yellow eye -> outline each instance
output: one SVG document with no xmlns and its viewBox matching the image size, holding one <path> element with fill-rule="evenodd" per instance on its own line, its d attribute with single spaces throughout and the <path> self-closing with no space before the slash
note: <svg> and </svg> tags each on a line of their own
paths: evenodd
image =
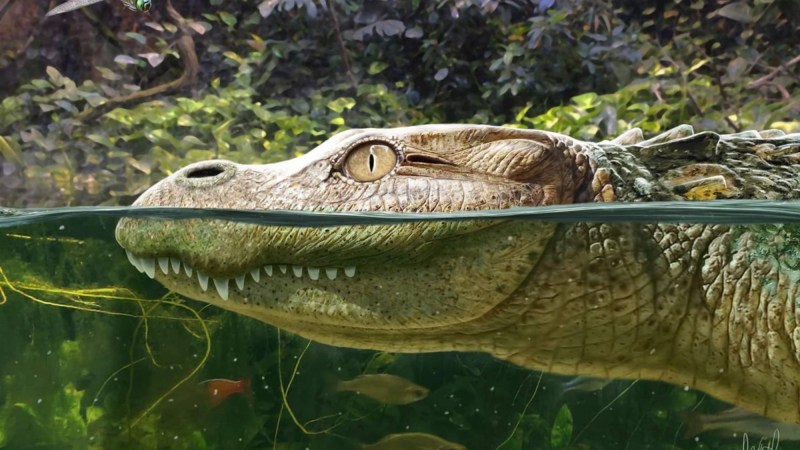
<svg viewBox="0 0 800 450">
<path fill-rule="evenodd" d="M 360 182 L 367 182 L 374 181 L 384 176 L 393 170 L 397 163 L 397 154 L 393 148 L 382 142 L 365 142 L 352 149 L 346 157 L 344 164 L 345 174 L 349 177 Z"/>
</svg>

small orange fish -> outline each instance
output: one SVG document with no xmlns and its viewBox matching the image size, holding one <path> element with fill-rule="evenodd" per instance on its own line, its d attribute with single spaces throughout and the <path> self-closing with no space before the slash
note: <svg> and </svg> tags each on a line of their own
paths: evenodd
<svg viewBox="0 0 800 450">
<path fill-rule="evenodd" d="M 251 382 L 249 378 L 244 378 L 239 380 L 219 379 L 211 379 L 203 381 L 199 384 L 206 384 L 209 399 L 212 407 L 216 407 L 223 403 L 230 395 L 239 393 L 247 396 L 251 395 Z"/>
</svg>

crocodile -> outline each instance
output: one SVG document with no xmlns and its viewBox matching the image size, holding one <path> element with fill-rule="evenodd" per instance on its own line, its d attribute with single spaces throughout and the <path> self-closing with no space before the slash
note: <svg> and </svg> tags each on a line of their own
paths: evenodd
<svg viewBox="0 0 800 450">
<path fill-rule="evenodd" d="M 527 368 L 558 374 L 661 381 L 691 387 L 748 410 L 784 422 L 800 424 L 800 277 L 790 227 L 763 228 L 718 224 L 555 223 L 508 219 L 404 222 L 391 224 L 312 227 L 273 225 L 201 218 L 172 221 L 129 217 L 119 221 L 115 236 L 134 266 L 173 291 L 329 345 L 397 352 L 480 351 Z M 774 130 L 719 134 L 681 126 L 646 140 L 637 128 L 608 141 L 588 142 L 553 132 L 493 126 L 440 124 L 381 129 L 352 129 L 335 135 L 301 157 L 273 164 L 242 165 L 222 159 L 190 164 L 146 190 L 133 205 L 146 206 L 333 212 L 456 212 L 593 202 L 734 199 L 800 199 L 800 135 Z"/>
</svg>

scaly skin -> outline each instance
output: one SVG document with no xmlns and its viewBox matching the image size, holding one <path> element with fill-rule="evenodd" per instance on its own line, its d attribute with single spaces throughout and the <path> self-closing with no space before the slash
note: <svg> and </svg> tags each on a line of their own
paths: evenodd
<svg viewBox="0 0 800 450">
<path fill-rule="evenodd" d="M 755 228 L 703 225 L 559 224 L 504 220 L 319 228 L 294 228 L 200 219 L 177 221 L 122 219 L 117 228 L 117 240 L 130 253 L 132 262 L 172 290 L 328 344 L 402 352 L 483 351 L 526 367 L 563 374 L 662 380 L 703 390 L 723 400 L 782 421 L 800 423 L 800 329 L 797 308 L 800 274 L 789 267 L 795 255 L 780 249 L 789 232 L 781 229 L 768 234 Z M 408 128 L 352 130 L 339 134 L 302 157 L 275 165 L 249 166 L 210 160 L 188 166 L 144 192 L 135 205 L 273 210 L 443 212 L 587 202 L 730 198 L 800 198 L 800 136 L 771 131 L 722 136 L 679 127 L 645 142 L 637 129 L 609 142 L 589 143 L 549 132 L 468 125 L 435 125 Z M 357 181 L 356 155 L 366 147 L 376 155 L 372 168 L 389 172 L 374 181 Z M 170 270 L 169 266 L 193 267 L 192 277 Z M 206 290 L 201 287 L 204 275 L 212 278 Z"/>
</svg>

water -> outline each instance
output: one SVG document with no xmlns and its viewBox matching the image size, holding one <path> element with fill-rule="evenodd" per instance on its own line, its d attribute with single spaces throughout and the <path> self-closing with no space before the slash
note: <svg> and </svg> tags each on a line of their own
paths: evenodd
<svg viewBox="0 0 800 450">
<path fill-rule="evenodd" d="M 312 342 L 258 321 L 173 294 L 132 267 L 113 237 L 119 215 L 146 214 L 168 220 L 196 216 L 295 226 L 347 226 L 408 220 L 409 216 L 290 213 L 255 214 L 251 212 L 158 209 L 145 211 L 109 208 L 69 208 L 54 210 L 7 211 L 0 219 L 0 343 L 0 449 L 52 448 L 287 449 L 354 449 L 393 433 L 412 431 L 430 433 L 473 449 L 667 449 L 742 449 L 742 430 L 686 438 L 686 412 L 717 412 L 728 406 L 697 390 L 644 380 L 616 380 L 597 392 L 563 391 L 562 384 L 574 379 L 521 368 L 484 354 L 464 352 L 399 354 L 333 347 Z M 512 217 L 516 220 L 645 222 L 651 220 L 712 223 L 722 220 L 745 227 L 791 228 L 797 220 L 800 204 L 789 202 L 715 202 L 698 205 L 687 203 L 666 204 L 582 205 L 449 216 L 448 220 Z M 428 397 L 407 405 L 384 405 L 362 395 L 332 391 L 333 383 L 365 373 L 394 373 L 430 389 Z M 226 397 L 212 391 L 233 386 L 219 380 L 248 381 L 252 387 Z M 800 448 L 796 442 L 781 441 L 781 449 Z M 749 447 L 758 447 L 759 439 L 750 435 Z M 761 448 L 777 448 L 774 442 L 762 441 Z"/>
</svg>

